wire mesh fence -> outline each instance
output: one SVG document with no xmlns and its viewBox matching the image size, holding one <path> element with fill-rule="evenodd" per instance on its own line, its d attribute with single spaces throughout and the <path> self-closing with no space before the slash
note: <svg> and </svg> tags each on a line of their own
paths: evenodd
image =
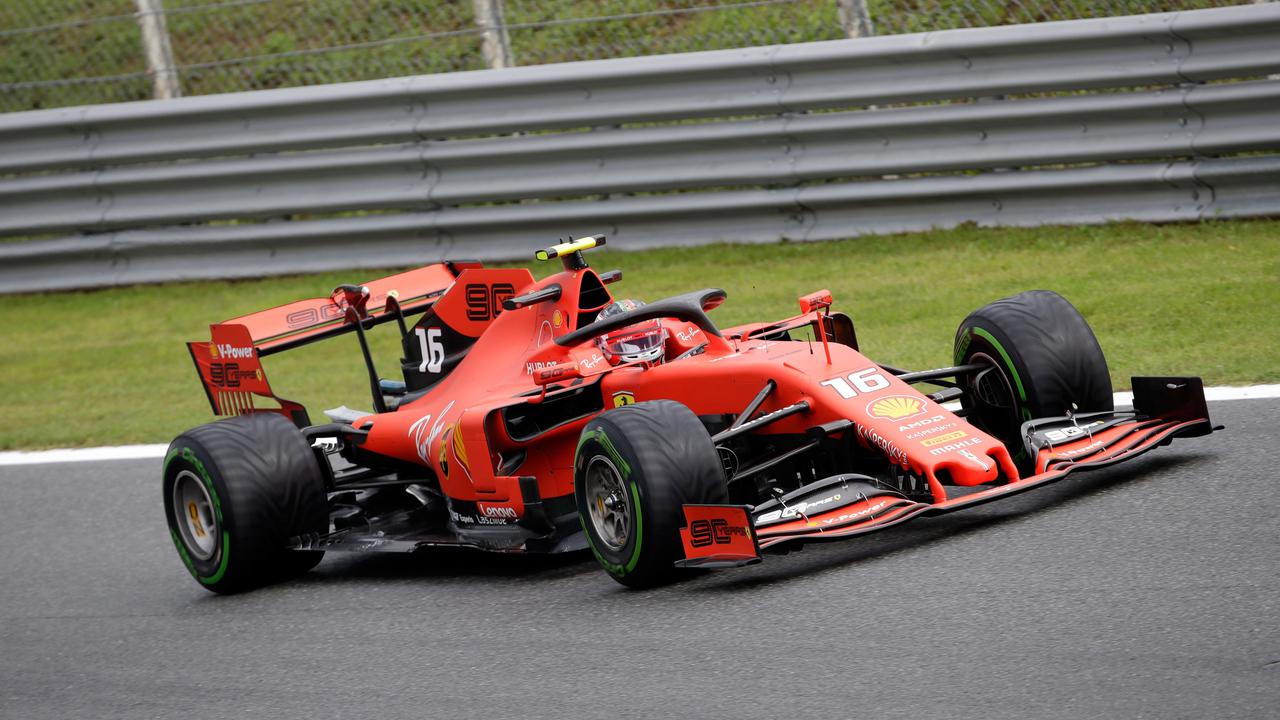
<svg viewBox="0 0 1280 720">
<path fill-rule="evenodd" d="M 675 0 L 235 0 L 197 4 L 184 0 L 0 0 L 0 112 L 327 83 L 499 67 L 815 41 L 852 37 L 1239 5 L 1250 0 Z"/>
</svg>

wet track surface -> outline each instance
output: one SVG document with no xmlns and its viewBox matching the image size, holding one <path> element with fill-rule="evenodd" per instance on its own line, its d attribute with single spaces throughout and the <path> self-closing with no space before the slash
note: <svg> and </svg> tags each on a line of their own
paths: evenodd
<svg viewBox="0 0 1280 720">
<path fill-rule="evenodd" d="M 315 571 L 297 581 L 235 597 L 216 597 L 199 588 L 182 567 L 165 531 L 157 460 L 0 467 L 0 718 L 350 718 L 857 717 L 880 718 L 1280 718 L 1280 498 L 1277 400 L 1213 402 L 1210 412 L 1228 431 L 1205 438 L 1183 440 L 1124 466 L 1077 476 L 1026 495 L 838 544 L 817 546 L 746 569 L 709 574 L 657 591 L 628 592 L 608 579 L 588 556 L 551 559 L 444 552 L 414 556 L 329 555 Z"/>
</svg>

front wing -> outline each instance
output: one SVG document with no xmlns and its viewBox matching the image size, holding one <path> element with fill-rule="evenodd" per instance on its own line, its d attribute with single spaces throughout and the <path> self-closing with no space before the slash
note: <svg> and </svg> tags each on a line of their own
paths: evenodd
<svg viewBox="0 0 1280 720">
<path fill-rule="evenodd" d="M 686 528 L 681 532 L 686 557 L 675 564 L 684 567 L 729 567 L 759 562 L 761 551 L 816 542 L 839 540 L 887 528 L 920 516 L 938 515 L 982 504 L 1052 483 L 1074 472 L 1109 467 L 1170 443 L 1174 438 L 1207 435 L 1216 429 L 1210 421 L 1200 379 L 1183 377 L 1133 378 L 1134 411 L 1101 413 L 1034 420 L 1022 426 L 1028 452 L 1036 458 L 1035 475 L 935 503 L 916 502 L 877 484 L 873 478 L 854 474 L 835 475 L 751 508 L 744 506 L 685 506 Z M 695 545 L 690 527 L 714 522 L 720 533 L 699 536 Z"/>
</svg>

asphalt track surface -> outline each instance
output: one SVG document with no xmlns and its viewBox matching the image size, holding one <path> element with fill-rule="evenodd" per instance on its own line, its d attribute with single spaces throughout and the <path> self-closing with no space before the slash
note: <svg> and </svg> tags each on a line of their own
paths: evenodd
<svg viewBox="0 0 1280 720">
<path fill-rule="evenodd" d="M 1277 489 L 1279 401 L 1245 400 L 1210 404 L 1213 418 L 1229 428 L 1208 438 L 1182 440 L 1127 465 L 1077 476 L 1026 495 L 838 544 L 816 546 L 746 569 L 706 574 L 674 586 L 647 592 L 627 591 L 606 578 L 589 557 L 526 558 L 451 551 L 412 556 L 329 555 L 313 573 L 291 583 L 229 598 L 203 591 L 184 571 L 164 529 L 157 460 L 3 467 L 0 476 L 0 717 L 9 718 L 853 718 L 1280 718 L 1280 525 Z"/>
</svg>

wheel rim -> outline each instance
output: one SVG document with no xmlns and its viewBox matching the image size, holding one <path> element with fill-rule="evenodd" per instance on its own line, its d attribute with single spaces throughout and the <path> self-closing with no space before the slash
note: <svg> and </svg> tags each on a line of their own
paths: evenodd
<svg viewBox="0 0 1280 720">
<path fill-rule="evenodd" d="M 632 507 L 621 476 L 614 464 L 605 456 L 596 456 L 591 459 L 587 466 L 585 483 L 588 512 L 596 534 L 610 550 L 619 551 L 625 547 L 632 533 L 633 518 Z"/>
<path fill-rule="evenodd" d="M 216 550 L 220 530 L 210 495 L 204 483 L 189 470 L 183 470 L 178 475 L 175 482 L 172 497 L 172 509 L 184 544 L 189 552 L 199 560 L 208 560 L 213 556 Z"/>
</svg>

